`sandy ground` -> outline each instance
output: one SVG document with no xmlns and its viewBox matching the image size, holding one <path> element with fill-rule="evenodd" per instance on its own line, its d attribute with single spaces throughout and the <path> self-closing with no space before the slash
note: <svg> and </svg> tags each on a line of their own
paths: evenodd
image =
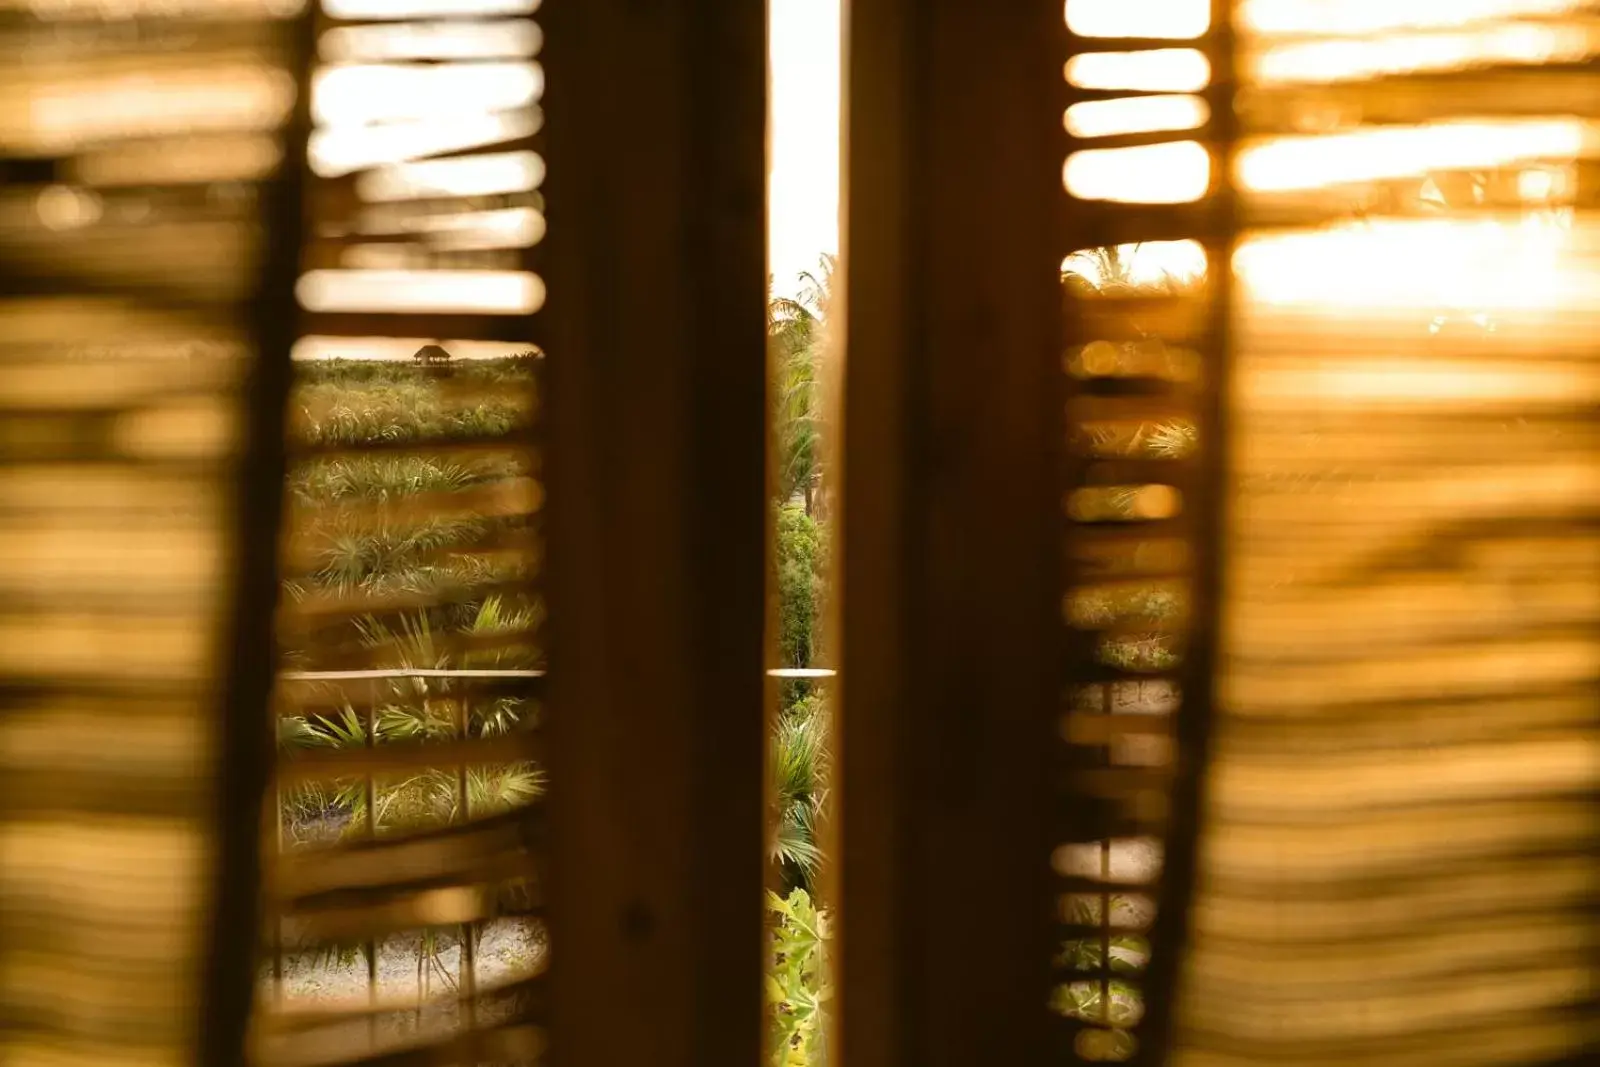
<svg viewBox="0 0 1600 1067">
<path fill-rule="evenodd" d="M 318 1039 L 353 1053 L 398 1047 L 455 1033 L 464 1019 L 459 994 L 461 950 L 459 937 L 436 932 L 429 946 L 416 934 L 392 937 L 377 947 L 376 986 L 370 985 L 365 956 L 336 960 L 314 954 L 286 954 L 276 975 L 270 961 L 263 969 L 260 994 L 269 1004 L 277 994 L 284 1009 L 364 1008 L 375 1003 L 385 1008 L 372 1019 L 332 1020 L 317 1029 Z M 501 919 L 482 924 L 476 944 L 474 974 L 479 994 L 529 976 L 542 965 L 546 952 L 546 935 L 541 923 L 523 919 Z M 472 1007 L 473 1019 L 480 1024 L 504 1017 L 516 1007 L 511 1002 L 489 1000 Z"/>
<path fill-rule="evenodd" d="M 463 955 L 457 934 L 436 931 L 431 946 L 425 945 L 420 934 L 394 936 L 377 947 L 377 995 L 384 1000 L 431 1001 L 454 997 Z M 529 920 L 499 919 L 482 925 L 475 950 L 475 977 L 479 987 L 492 987 L 527 975 L 541 962 L 546 948 L 542 925 Z M 340 960 L 313 952 L 284 955 L 281 977 L 285 1001 L 326 1001 L 363 998 L 367 993 L 369 974 L 364 954 Z M 270 964 L 264 978 L 270 989 L 277 980 Z"/>
<path fill-rule="evenodd" d="M 340 957 L 317 951 L 286 951 L 276 967 L 270 959 L 262 966 L 261 993 L 269 1001 L 278 996 L 286 1009 L 347 1005 L 364 1008 L 375 994 L 377 1002 L 395 1007 L 379 1018 L 379 1036 L 396 1037 L 452 1024 L 457 1016 L 462 957 L 459 929 L 434 930 L 426 939 L 421 933 L 398 934 L 376 945 L 376 985 L 371 985 L 365 955 L 358 951 Z M 541 967 L 548 948 L 544 924 L 530 919 L 506 918 L 486 922 L 478 928 L 474 952 L 473 980 L 480 992 L 526 977 Z M 337 816 L 297 824 L 290 833 L 291 847 L 332 844 L 345 829 L 349 817 Z"/>
</svg>

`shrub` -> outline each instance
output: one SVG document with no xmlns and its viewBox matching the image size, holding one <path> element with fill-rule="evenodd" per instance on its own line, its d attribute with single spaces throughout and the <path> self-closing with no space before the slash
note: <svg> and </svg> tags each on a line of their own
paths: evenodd
<svg viewBox="0 0 1600 1067">
<path fill-rule="evenodd" d="M 779 612 L 777 641 L 779 661 L 785 667 L 812 667 L 818 659 L 820 630 L 824 610 L 828 561 L 827 528 L 797 505 L 779 505 L 776 509 L 774 528 L 774 564 Z M 784 707 L 805 694 L 805 690 L 785 693 Z"/>
<path fill-rule="evenodd" d="M 824 1067 L 827 1061 L 826 1038 L 826 1005 L 833 995 L 827 945 L 831 935 L 827 915 L 815 907 L 807 891 L 796 888 L 785 897 L 769 892 L 767 896 L 768 910 L 772 915 L 771 952 L 767 962 L 767 998 L 771 1014 L 770 1061 L 773 1067 Z"/>
<path fill-rule="evenodd" d="M 769 852 L 785 888 L 811 888 L 823 858 L 818 842 L 818 829 L 825 812 L 829 774 L 829 719 L 825 697 L 814 693 L 781 712 L 770 742 L 769 765 L 771 799 Z"/>
</svg>

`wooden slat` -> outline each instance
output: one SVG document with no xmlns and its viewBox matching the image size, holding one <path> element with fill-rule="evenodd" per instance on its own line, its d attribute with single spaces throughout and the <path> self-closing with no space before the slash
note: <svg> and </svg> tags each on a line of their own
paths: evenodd
<svg viewBox="0 0 1600 1067">
<path fill-rule="evenodd" d="M 368 749 L 330 750 L 311 749 L 279 764 L 277 778 L 284 783 L 400 773 L 434 768 L 514 762 L 540 759 L 544 747 L 538 734 L 518 732 L 497 738 L 420 744 L 390 744 Z"/>
<path fill-rule="evenodd" d="M 1048 756 L 1055 737 L 1059 544 L 1055 458 L 1064 430 L 1056 386 L 1061 356 L 1057 285 L 1061 150 L 1059 99 L 1064 33 L 1060 4 L 858 0 L 848 6 L 844 413 L 840 667 L 839 1040 L 829 1053 L 847 1063 L 941 1065 L 1048 1062 L 1047 997 L 1052 906 L 1048 882 Z M 960 900 L 964 919 L 954 923 L 938 901 Z"/>
<path fill-rule="evenodd" d="M 1526 163 L 1511 150 L 1479 200 L 1462 166 L 1438 158 L 1436 181 L 1456 195 L 1431 224 L 1460 240 L 1452 253 L 1418 257 L 1419 278 L 1455 273 L 1463 280 L 1437 302 L 1481 304 L 1485 322 L 1430 331 L 1432 295 L 1314 293 L 1281 303 L 1245 268 L 1233 299 L 1228 410 L 1231 456 L 1224 639 L 1218 645 L 1218 729 L 1203 799 L 1186 954 L 1166 1054 L 1177 1067 L 1261 1064 L 1488 1067 L 1585 1062 L 1595 1056 L 1594 910 L 1576 898 L 1600 876 L 1593 802 L 1600 789 L 1600 742 L 1593 713 L 1600 644 L 1596 639 L 1594 461 L 1595 317 L 1590 296 L 1599 221 L 1582 185 L 1597 149 L 1586 134 L 1543 162 L 1575 172 L 1580 187 L 1553 190 L 1568 216 L 1530 259 L 1551 273 L 1526 311 L 1495 276 L 1509 261 L 1488 238 L 1516 239 L 1542 221 L 1518 185 Z M 1519 68 L 1460 58 L 1449 71 L 1288 86 L 1263 84 L 1249 58 L 1278 41 L 1240 18 L 1239 121 L 1252 134 L 1346 133 L 1466 120 L 1573 122 L 1594 114 L 1600 95 L 1595 65 L 1529 57 Z M 1399 181 L 1345 181 L 1332 160 L 1323 175 L 1305 170 L 1306 192 L 1268 195 L 1239 190 L 1239 221 L 1270 241 L 1267 227 L 1301 231 L 1306 255 L 1278 269 L 1332 278 L 1316 229 L 1329 222 L 1350 233 L 1364 199 L 1372 231 L 1411 225 L 1423 172 Z M 1501 13 L 1450 30 L 1458 44 L 1519 40 L 1530 24 Z M 1542 22 L 1563 48 L 1595 39 L 1592 13 L 1556 12 Z M 1400 28 L 1370 33 L 1371 57 L 1408 61 L 1427 53 Z M 1339 37 L 1343 11 L 1306 7 L 1307 39 Z"/>
<path fill-rule="evenodd" d="M 642 6 L 625 0 L 547 4 L 549 273 L 550 680 L 551 838 L 552 1041 L 566 1067 L 609 1067 L 636 1059 L 643 1048 L 659 1067 L 754 1064 L 762 1054 L 763 722 L 764 527 L 765 521 L 765 5 L 738 0 Z"/>
<path fill-rule="evenodd" d="M 310 66 L 314 49 L 312 12 L 309 8 L 294 21 L 288 39 L 289 73 L 297 99 L 281 135 L 283 147 L 277 180 L 265 190 L 261 274 L 252 297 L 257 355 L 241 398 L 249 404 L 235 516 L 234 604 L 222 643 L 227 670 L 217 713 L 220 729 L 215 871 L 198 1054 L 203 1062 L 239 1062 L 244 1058 L 255 990 L 258 919 L 262 908 L 261 815 L 275 748 L 271 707 L 274 663 L 274 611 L 279 595 L 278 541 L 286 466 L 286 415 L 292 380 L 290 354 L 296 334 L 294 287 L 302 240 L 303 203 L 306 181 L 305 143 L 311 129 Z"/>
</svg>

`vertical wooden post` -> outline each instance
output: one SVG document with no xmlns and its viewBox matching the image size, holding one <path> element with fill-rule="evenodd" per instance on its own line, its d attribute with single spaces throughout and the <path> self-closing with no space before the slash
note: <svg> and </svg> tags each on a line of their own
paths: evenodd
<svg viewBox="0 0 1600 1067">
<path fill-rule="evenodd" d="M 846 41 L 845 324 L 841 607 L 839 1056 L 853 1067 L 931 1067 L 1044 1061 L 1048 1040 L 1050 758 L 1058 701 L 1060 372 L 1059 251 L 1062 10 L 1059 2 L 851 0 Z"/>
<path fill-rule="evenodd" d="M 766 87 L 765 5 L 757 0 L 687 0 L 672 4 L 586 0 L 548 4 L 544 61 L 548 72 L 548 439 L 549 454 L 551 1039 L 564 1067 L 607 1067 L 644 1058 L 659 1067 L 748 1066 L 760 1056 L 763 835 L 763 665 L 766 404 L 764 214 Z"/>
<path fill-rule="evenodd" d="M 302 248 L 307 144 L 310 128 L 310 69 L 315 47 L 313 7 L 278 29 L 285 34 L 289 72 L 296 82 L 295 104 L 279 134 L 283 150 L 278 172 L 261 187 L 261 245 L 258 279 L 247 310 L 254 353 L 238 402 L 245 405 L 244 439 L 237 467 L 230 568 L 233 597 L 219 658 L 225 672 L 218 696 L 214 814 L 215 847 L 201 986 L 205 999 L 198 1014 L 197 1057 L 202 1064 L 242 1062 L 256 990 L 262 923 L 262 804 L 274 790 L 271 780 L 278 728 L 273 700 L 276 659 L 276 610 L 280 593 L 279 540 L 286 469 L 287 412 L 292 380 L 290 355 L 299 324 L 294 291 Z"/>
</svg>

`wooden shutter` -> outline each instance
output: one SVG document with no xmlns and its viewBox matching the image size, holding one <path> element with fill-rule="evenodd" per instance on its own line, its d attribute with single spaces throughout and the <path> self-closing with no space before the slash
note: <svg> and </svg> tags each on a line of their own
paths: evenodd
<svg viewBox="0 0 1600 1067">
<path fill-rule="evenodd" d="M 280 701 L 289 748 L 278 762 L 268 939 L 276 939 L 252 1049 L 260 1064 L 508 1062 L 614 1063 L 647 1050 L 654 1063 L 752 1062 L 760 1054 L 764 571 L 763 29 L 760 5 L 708 4 L 673 13 L 608 3 L 411 3 L 401 19 L 354 0 L 327 1 L 319 28 L 301 342 L 284 555 L 288 581 Z M 318 791 L 345 795 L 337 842 L 295 840 L 316 827 L 285 825 Z M 365 122 L 414 124 L 434 142 L 399 161 Z M 400 366 L 332 371 L 316 358 L 355 345 L 402 357 Z M 426 271 L 425 287 L 411 286 L 397 271 Z M 337 973 L 342 1000 L 317 996 Z M 513 364 L 473 360 L 521 350 Z"/>
<path fill-rule="evenodd" d="M 1050 913 L 1048 855 L 1062 812 L 1052 786 L 1058 672 L 1060 531 L 1058 504 L 1060 305 L 1057 286 L 1060 153 L 1048 132 L 1059 121 L 1060 11 L 1057 4 L 857 0 L 848 5 L 842 282 L 844 350 L 839 582 L 840 610 L 838 805 L 838 1055 L 845 1063 L 915 1065 L 1035 1062 L 1047 1044 Z"/>
<path fill-rule="evenodd" d="M 763 231 L 764 19 L 760 5 L 708 2 L 668 13 L 620 3 L 551 4 L 551 206 L 544 206 L 544 21 L 537 0 L 376 2 L 133 4 L 134 19 L 103 23 L 101 5 L 66 1 L 0 13 L 0 41 L 23 62 L 0 73 L 0 270 L 4 270 L 0 524 L 5 719 L 0 724 L 0 1046 L 9 1064 L 538 1062 L 613 1063 L 646 1050 L 655 1063 L 753 1062 L 760 1055 L 765 455 Z M 535 333 L 547 273 L 556 292 L 547 358 Z M 535 261 L 548 214 L 558 235 L 549 268 Z M 419 964 L 418 982 L 397 981 L 395 955 Z M 325 356 L 401 357 L 342 366 Z"/>
<path fill-rule="evenodd" d="M 1078 854 L 1071 875 L 1124 900 L 1082 905 L 1078 950 L 1065 958 L 1078 992 L 1062 1005 L 1086 1028 L 1074 1045 L 1082 1058 L 1166 1057 L 1182 1063 L 1542 1064 L 1592 1054 L 1599 740 L 1594 713 L 1597 593 L 1594 293 L 1594 41 L 1589 4 L 1261 3 L 1151 6 L 1082 4 L 1068 72 L 1075 104 L 1194 92 L 1206 103 L 1124 109 L 1122 120 L 1161 128 L 1092 137 L 1095 115 L 1083 110 L 1069 150 L 1128 149 L 1066 170 L 1073 247 L 1195 240 L 1206 250 L 1203 284 L 1171 292 L 1073 282 L 1069 301 L 1077 463 L 1068 487 L 1085 505 L 1071 534 L 1080 647 L 1068 730 L 1085 756 L 1075 775 L 1083 829 L 1073 836 L 1150 834 L 1159 870 L 1117 870 L 1117 846 Z M 1148 82 L 1116 81 L 1102 53 L 1181 48 L 1203 55 L 1168 58 Z M 1139 161 L 1132 148 L 1193 139 L 1195 147 Z M 1118 550 L 1103 549 L 1107 518 L 1129 527 Z M 1166 682 L 1130 680 L 1127 669 L 1172 672 Z M 1144 487 L 1106 495 L 1094 483 Z"/>
<path fill-rule="evenodd" d="M 1592 3 L 1312 4 L 1284 1 L 1236 5 L 1239 234 L 1230 380 L 1226 559 L 1215 732 L 1188 945 L 1177 996 L 1173 1058 L 1188 1065 L 1256 1062 L 1490 1065 L 1584 1060 L 1596 1049 L 1596 886 L 1600 884 L 1600 722 L 1595 715 L 1600 666 L 1600 559 L 1596 265 L 1600 239 L 1594 178 L 1600 93 Z"/>
<path fill-rule="evenodd" d="M 545 292 L 532 252 L 543 234 L 540 33 L 531 4 L 323 2 L 316 18 L 305 223 L 286 473 L 274 773 L 263 816 L 266 966 L 260 970 L 250 1054 L 257 1064 L 368 1062 L 533 1062 L 543 1050 L 541 983 L 549 945 L 542 921 L 543 800 L 550 774 L 542 742 L 545 637 L 541 361 L 532 332 Z"/>
<path fill-rule="evenodd" d="M 1220 529 L 1226 447 L 1221 407 L 1229 376 L 1230 275 L 1209 266 L 1230 262 L 1234 204 L 1226 179 L 1233 139 L 1231 55 L 1225 6 L 1198 3 L 1118 5 L 1074 0 L 1066 6 L 1065 102 L 1063 290 L 1067 337 L 1060 364 L 1066 418 L 1062 497 L 1067 572 L 1061 609 L 1065 653 L 1059 749 L 1065 785 L 1059 840 L 1050 860 L 1057 881 L 1056 981 L 1049 1000 L 1062 1032 L 1053 1054 L 1070 1062 L 1160 1060 L 1167 1041 L 1173 977 L 1185 939 L 1200 787 L 1213 711 L 1220 567 L 1227 548 Z M 1165 278 L 1148 270 L 1151 258 L 1177 272 Z M 1188 262 L 1201 265 L 1198 278 L 1180 273 Z"/>
<path fill-rule="evenodd" d="M 735 0 L 643 5 L 622 0 L 550 0 L 550 356 L 552 872 L 552 1028 L 555 1056 L 566 1067 L 608 1067 L 643 1057 L 670 1067 L 756 1063 L 763 1033 L 762 898 L 765 857 L 763 786 L 766 473 L 765 244 L 766 6 Z"/>
<path fill-rule="evenodd" d="M 0 1058 L 8 1064 L 148 1064 L 236 1061 L 248 1002 L 254 815 L 242 826 L 228 812 L 253 812 L 266 711 L 281 424 L 298 212 L 297 72 L 303 67 L 303 4 L 218 0 L 176 3 L 98 3 L 6 4 L 0 20 L 0 408 Z"/>
</svg>

